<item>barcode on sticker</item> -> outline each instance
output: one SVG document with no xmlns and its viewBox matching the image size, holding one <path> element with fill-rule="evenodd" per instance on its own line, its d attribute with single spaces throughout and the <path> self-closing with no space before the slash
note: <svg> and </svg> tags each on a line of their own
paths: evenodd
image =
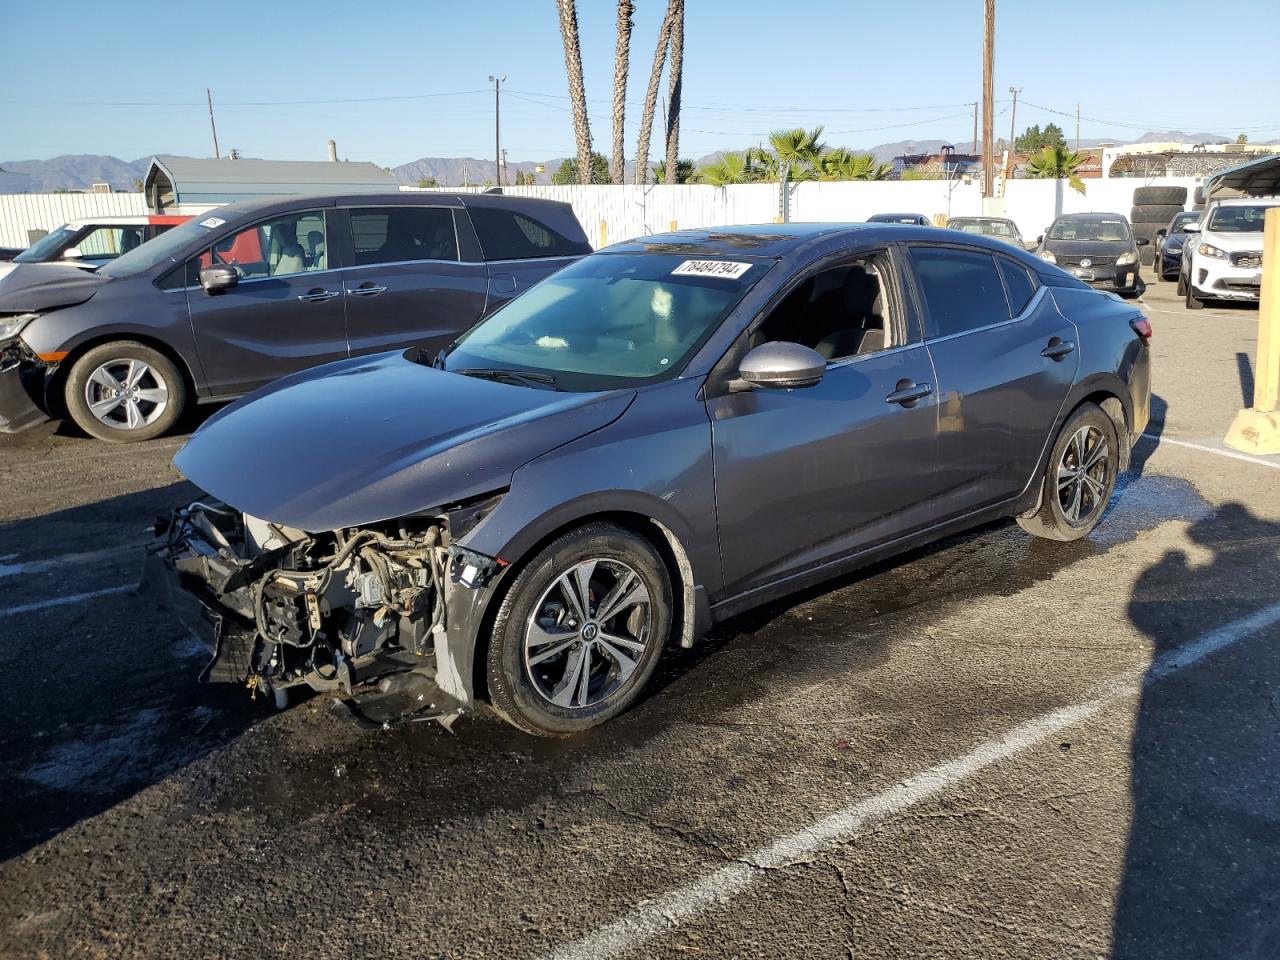
<svg viewBox="0 0 1280 960">
<path fill-rule="evenodd" d="M 731 279 L 736 279 L 740 277 L 751 268 L 752 264 L 744 262 L 713 260 L 686 260 L 672 271 L 672 275 L 689 275 Z"/>
</svg>

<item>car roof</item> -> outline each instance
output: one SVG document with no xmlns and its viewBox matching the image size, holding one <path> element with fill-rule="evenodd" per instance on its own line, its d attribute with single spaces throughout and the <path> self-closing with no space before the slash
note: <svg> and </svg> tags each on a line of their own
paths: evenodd
<svg viewBox="0 0 1280 960">
<path fill-rule="evenodd" d="M 1087 213 L 1076 213 L 1059 215 L 1056 220 L 1089 220 L 1116 219 L 1127 220 L 1122 214 L 1105 212 L 1091 212 Z"/>
<path fill-rule="evenodd" d="M 310 206 L 370 206 L 423 205 L 457 207 L 472 206 L 504 206 L 520 209 L 552 206 L 561 207 L 568 206 L 560 202 L 534 197 L 500 195 L 495 193 L 471 194 L 429 190 L 356 193 L 308 193 L 288 194 L 237 201 L 209 208 L 203 215 L 214 216 L 228 221 L 252 218 L 277 212 L 285 213 Z"/>
<path fill-rule="evenodd" d="M 1215 205 L 1222 206 L 1280 206 L 1280 197 L 1239 197 L 1237 198 L 1230 198 L 1214 201 Z"/>
</svg>

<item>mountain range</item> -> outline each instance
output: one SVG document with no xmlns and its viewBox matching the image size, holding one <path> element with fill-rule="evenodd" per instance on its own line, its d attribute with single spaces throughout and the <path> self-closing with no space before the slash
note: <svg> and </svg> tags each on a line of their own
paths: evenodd
<svg viewBox="0 0 1280 960">
<path fill-rule="evenodd" d="M 46 160 L 0 161 L 0 193 L 35 193 L 86 190 L 95 182 L 108 182 L 114 190 L 133 191 L 145 174 L 150 162 L 150 156 L 131 161 L 105 155 L 81 154 L 61 156 Z M 494 180 L 494 161 L 475 158 L 449 158 L 425 157 L 390 168 L 400 184 L 411 185 L 433 178 L 441 185 L 477 184 Z M 872 154 L 883 164 L 904 153 L 937 153 L 944 144 L 952 143 L 959 152 L 973 152 L 974 144 L 970 141 L 951 141 L 925 139 L 881 144 L 858 151 Z M 1147 132 L 1133 143 L 1170 141 L 1188 143 L 1223 144 L 1229 140 L 1213 133 Z M 508 176 L 513 177 L 516 172 L 535 174 L 538 182 L 547 182 L 565 159 L 558 158 L 545 161 L 511 161 L 507 163 Z M 1082 138 L 1080 147 L 1094 147 L 1115 141 Z M 696 159 L 697 166 L 716 160 L 724 151 L 718 151 Z M 628 163 L 627 182 L 633 181 L 634 165 Z M 535 172 L 538 165 L 543 167 L 543 173 Z"/>
</svg>

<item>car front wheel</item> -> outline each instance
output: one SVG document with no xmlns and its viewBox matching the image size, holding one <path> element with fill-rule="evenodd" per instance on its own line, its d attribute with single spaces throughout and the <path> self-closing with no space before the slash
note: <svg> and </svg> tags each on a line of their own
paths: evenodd
<svg viewBox="0 0 1280 960">
<path fill-rule="evenodd" d="M 65 398 L 69 414 L 79 427 L 92 436 L 110 442 L 138 442 L 160 436 L 172 427 L 181 414 L 186 398 L 185 382 L 173 362 L 157 350 L 138 342 L 122 341 L 100 345 L 88 351 L 74 363 L 66 381 Z"/>
<path fill-rule="evenodd" d="M 1116 427 L 1110 417 L 1095 404 L 1083 404 L 1067 419 L 1053 447 L 1043 481 L 1042 502 L 1038 512 L 1029 517 L 1018 517 L 1018 523 L 1023 529 L 1034 536 L 1061 541 L 1073 541 L 1084 537 L 1097 525 L 1105 510 L 1115 486 L 1119 455 Z"/>
<path fill-rule="evenodd" d="M 637 533 L 609 524 L 593 522 L 557 539 L 528 561 L 511 584 L 495 620 L 487 660 L 487 680 L 491 703 L 497 713 L 520 729 L 537 736 L 568 736 L 600 724 L 625 710 L 640 696 L 658 661 L 671 631 L 672 589 L 666 567 L 653 545 Z"/>
</svg>

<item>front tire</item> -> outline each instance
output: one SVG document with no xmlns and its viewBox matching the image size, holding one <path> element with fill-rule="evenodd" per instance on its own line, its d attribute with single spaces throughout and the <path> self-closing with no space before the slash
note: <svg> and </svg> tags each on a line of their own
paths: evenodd
<svg viewBox="0 0 1280 960">
<path fill-rule="evenodd" d="M 1060 541 L 1074 541 L 1087 536 L 1101 519 L 1114 489 L 1119 459 L 1118 439 L 1114 421 L 1095 404 L 1082 404 L 1064 424 L 1052 449 L 1043 481 L 1041 505 L 1037 514 L 1016 519 L 1022 529 L 1033 536 Z"/>
<path fill-rule="evenodd" d="M 492 706 L 506 721 L 533 735 L 551 737 L 571 736 L 607 721 L 632 705 L 643 691 L 669 638 L 672 621 L 672 588 L 665 565 L 653 545 L 634 532 L 607 523 L 592 523 L 565 534 L 543 549 L 524 566 L 510 586 L 496 616 L 487 658 L 487 681 Z"/>
<path fill-rule="evenodd" d="M 140 342 L 120 341 L 100 345 L 88 351 L 73 364 L 65 385 L 65 399 L 68 412 L 76 424 L 89 435 L 108 442 L 129 443 L 152 439 L 166 433 L 180 417 L 186 401 L 186 383 L 174 363 L 162 353 Z"/>
</svg>

